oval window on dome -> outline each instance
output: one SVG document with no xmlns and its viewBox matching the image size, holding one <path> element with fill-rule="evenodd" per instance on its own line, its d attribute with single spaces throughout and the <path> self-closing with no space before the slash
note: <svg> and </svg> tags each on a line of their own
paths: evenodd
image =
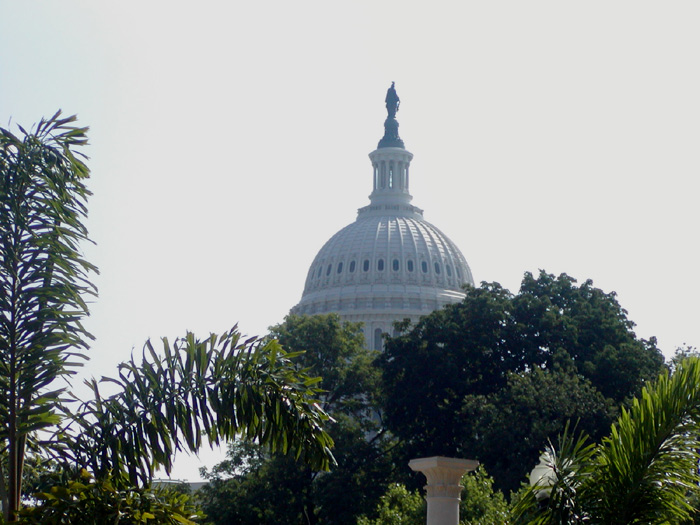
<svg viewBox="0 0 700 525">
<path fill-rule="evenodd" d="M 437 262 L 434 263 L 435 272 L 439 275 L 441 273 L 440 264 Z"/>
<path fill-rule="evenodd" d="M 410 260 L 407 260 L 407 268 L 408 272 L 413 272 L 414 268 L 414 264 L 412 259 L 408 259 Z"/>
<path fill-rule="evenodd" d="M 355 261 L 353 259 L 350 263 L 349 267 L 349 271 L 350 273 L 354 273 L 356 265 Z"/>
<path fill-rule="evenodd" d="M 369 271 L 369 269 L 370 265 L 369 260 L 365 259 L 363 262 L 363 271 L 365 272 Z"/>
<path fill-rule="evenodd" d="M 426 261 L 422 261 L 421 266 L 422 271 L 423 273 L 427 273 L 428 271 L 428 266 Z"/>
<path fill-rule="evenodd" d="M 450 265 L 446 265 L 446 272 L 449 278 L 450 277 L 452 276 L 452 270 Z"/>
<path fill-rule="evenodd" d="M 341 262 L 339 262 L 337 268 L 337 272 L 339 275 L 342 271 L 343 267 L 343 263 Z"/>
<path fill-rule="evenodd" d="M 379 259 L 377 263 L 377 270 L 379 271 L 383 271 L 384 269 L 384 261 L 383 259 Z"/>
<path fill-rule="evenodd" d="M 399 271 L 400 265 L 399 266 L 399 261 L 398 259 L 394 259 L 392 262 L 392 267 L 393 271 Z"/>
<path fill-rule="evenodd" d="M 327 267 L 326 274 L 326 276 L 330 275 L 331 269 L 332 269 L 332 265 L 330 263 Z"/>
<path fill-rule="evenodd" d="M 319 278 L 321 276 L 322 270 L 322 266 L 319 266 L 316 274 L 316 278 Z"/>
<path fill-rule="evenodd" d="M 461 271 L 459 266 L 457 266 L 456 268 L 455 266 L 457 277 L 460 279 L 462 279 L 462 276 Z"/>
</svg>

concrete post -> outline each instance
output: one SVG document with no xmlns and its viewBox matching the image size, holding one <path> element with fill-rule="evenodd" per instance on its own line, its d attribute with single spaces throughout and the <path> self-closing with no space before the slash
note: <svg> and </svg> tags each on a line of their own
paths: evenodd
<svg viewBox="0 0 700 525">
<path fill-rule="evenodd" d="M 410 460 L 409 467 L 415 471 L 422 472 L 426 477 L 428 483 L 425 487 L 427 494 L 427 525 L 459 525 L 459 505 L 461 490 L 460 480 L 464 474 L 477 468 L 479 461 L 442 457 L 431 457 Z"/>
</svg>

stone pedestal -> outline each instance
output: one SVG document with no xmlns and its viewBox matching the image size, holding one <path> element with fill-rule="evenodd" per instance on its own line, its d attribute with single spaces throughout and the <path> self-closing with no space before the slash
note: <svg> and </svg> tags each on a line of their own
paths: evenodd
<svg viewBox="0 0 700 525">
<path fill-rule="evenodd" d="M 459 505 L 461 490 L 460 480 L 465 473 L 476 469 L 478 465 L 478 461 L 443 457 L 431 457 L 411 460 L 408 466 L 415 471 L 422 472 L 426 477 L 428 483 L 425 487 L 427 495 L 427 525 L 459 525 Z"/>
</svg>

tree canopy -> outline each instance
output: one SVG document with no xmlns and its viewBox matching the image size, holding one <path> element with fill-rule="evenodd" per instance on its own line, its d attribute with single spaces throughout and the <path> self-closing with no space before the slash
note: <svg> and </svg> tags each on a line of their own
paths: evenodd
<svg viewBox="0 0 700 525">
<path fill-rule="evenodd" d="M 696 502 L 700 488 L 698 465 L 700 458 L 700 364 L 699 357 L 688 357 L 679 363 L 673 374 L 664 373 L 653 383 L 646 386 L 628 410 L 624 409 L 606 437 L 597 444 L 591 443 L 585 434 L 575 435 L 571 429 L 565 428 L 558 441 L 558 447 L 548 446 L 542 457 L 543 474 L 520 500 L 514 512 L 514 523 L 540 524 L 581 523 L 613 525 L 691 523 L 695 512 L 691 502 Z"/>
<path fill-rule="evenodd" d="M 252 443 L 237 443 L 230 447 L 227 460 L 206 474 L 212 482 L 203 489 L 203 507 L 214 523 L 239 524 L 282 523 L 312 523 L 337 524 L 352 523 L 365 508 L 374 508 L 395 467 L 390 452 L 392 442 L 382 427 L 377 405 L 380 374 L 374 363 L 377 353 L 364 348 L 364 339 L 359 324 L 341 322 L 336 314 L 319 316 L 288 316 L 284 322 L 271 328 L 270 337 L 276 339 L 288 351 L 303 351 L 297 362 L 312 375 L 318 374 L 322 379 L 319 386 L 323 390 L 320 403 L 333 419 L 326 427 L 335 442 L 334 455 L 338 463 L 322 474 L 308 466 L 291 461 L 286 457 L 264 453 Z"/>
<path fill-rule="evenodd" d="M 542 272 L 537 277 L 525 273 L 519 293 L 513 294 L 496 283 L 483 283 L 479 288 L 467 287 L 465 299 L 422 318 L 415 326 L 402 325 L 402 335 L 388 338 L 380 363 L 383 373 L 383 406 L 388 428 L 402 441 L 407 458 L 437 455 L 474 458 L 483 461 L 501 489 L 514 490 L 533 466 L 547 438 L 557 436 L 569 419 L 580 420 L 581 428 L 599 437 L 614 418 L 617 408 L 639 392 L 644 382 L 655 377 L 663 367 L 663 358 L 653 341 L 639 340 L 633 332 L 633 325 L 613 293 L 606 293 L 586 281 L 580 285 L 566 274 L 556 276 Z"/>
</svg>

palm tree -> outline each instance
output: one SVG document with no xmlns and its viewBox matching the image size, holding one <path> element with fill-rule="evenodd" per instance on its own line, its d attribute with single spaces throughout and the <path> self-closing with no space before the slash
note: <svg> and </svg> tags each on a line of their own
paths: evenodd
<svg viewBox="0 0 700 525">
<path fill-rule="evenodd" d="M 118 379 L 105 379 L 118 385 L 117 393 L 105 398 L 100 394 L 98 381 L 87 381 L 95 397 L 71 411 L 67 383 L 57 384 L 57 380 L 70 375 L 83 363 L 91 336 L 80 323 L 89 311 L 84 297 L 97 294 L 88 277 L 98 270 L 79 254 L 80 243 L 89 241 L 85 227 L 88 169 L 81 155 L 73 150 L 87 143 L 86 128 L 74 127 L 75 117 L 60 118 L 60 111 L 28 132 L 20 126 L 21 136 L 0 127 L 0 460 L 0 485 L 0 498 L 4 520 L 15 521 L 20 504 L 26 451 L 29 444 L 35 444 L 38 454 L 49 456 L 74 473 L 85 468 L 124 487 L 147 485 L 158 466 L 169 470 L 177 450 L 197 451 L 203 442 L 215 443 L 242 435 L 283 452 L 293 449 L 317 469 L 327 469 L 332 459 L 332 440 L 321 426 L 327 416 L 317 404 L 317 379 L 298 369 L 293 354 L 284 352 L 277 342 L 253 338 L 243 341 L 235 328 L 221 336 L 212 335 L 201 342 L 191 333 L 171 345 L 164 339 L 162 356 L 147 342 L 141 361 L 121 364 Z"/>
<path fill-rule="evenodd" d="M 672 374 L 664 374 L 654 383 L 644 388 L 629 410 L 623 409 L 609 436 L 598 445 L 588 445 L 586 436 L 574 437 L 568 428 L 560 438 L 558 449 L 550 445 L 542 456 L 549 473 L 539 479 L 520 500 L 514 511 L 514 523 L 547 524 L 580 523 L 614 525 L 683 523 L 691 518 L 693 510 L 688 497 L 698 494 L 700 483 L 698 464 L 700 460 L 700 357 L 689 357 L 682 361 Z"/>
<path fill-rule="evenodd" d="M 7 473 L 0 471 L 0 493 L 6 520 L 19 506 L 27 440 L 31 433 L 57 423 L 55 410 L 65 389 L 51 386 L 57 378 L 71 374 L 84 358 L 90 336 L 83 328 L 81 320 L 89 311 L 83 296 L 97 293 L 87 276 L 97 269 L 81 257 L 77 246 L 88 240 L 87 231 L 82 222 L 86 215 L 86 200 L 90 193 L 83 183 L 90 173 L 81 156 L 72 149 L 87 143 L 86 128 L 73 127 L 74 117 L 60 119 L 60 111 L 50 119 L 41 121 L 32 133 L 20 127 L 21 137 L 0 127 L 0 445 L 7 458 Z"/>
</svg>

